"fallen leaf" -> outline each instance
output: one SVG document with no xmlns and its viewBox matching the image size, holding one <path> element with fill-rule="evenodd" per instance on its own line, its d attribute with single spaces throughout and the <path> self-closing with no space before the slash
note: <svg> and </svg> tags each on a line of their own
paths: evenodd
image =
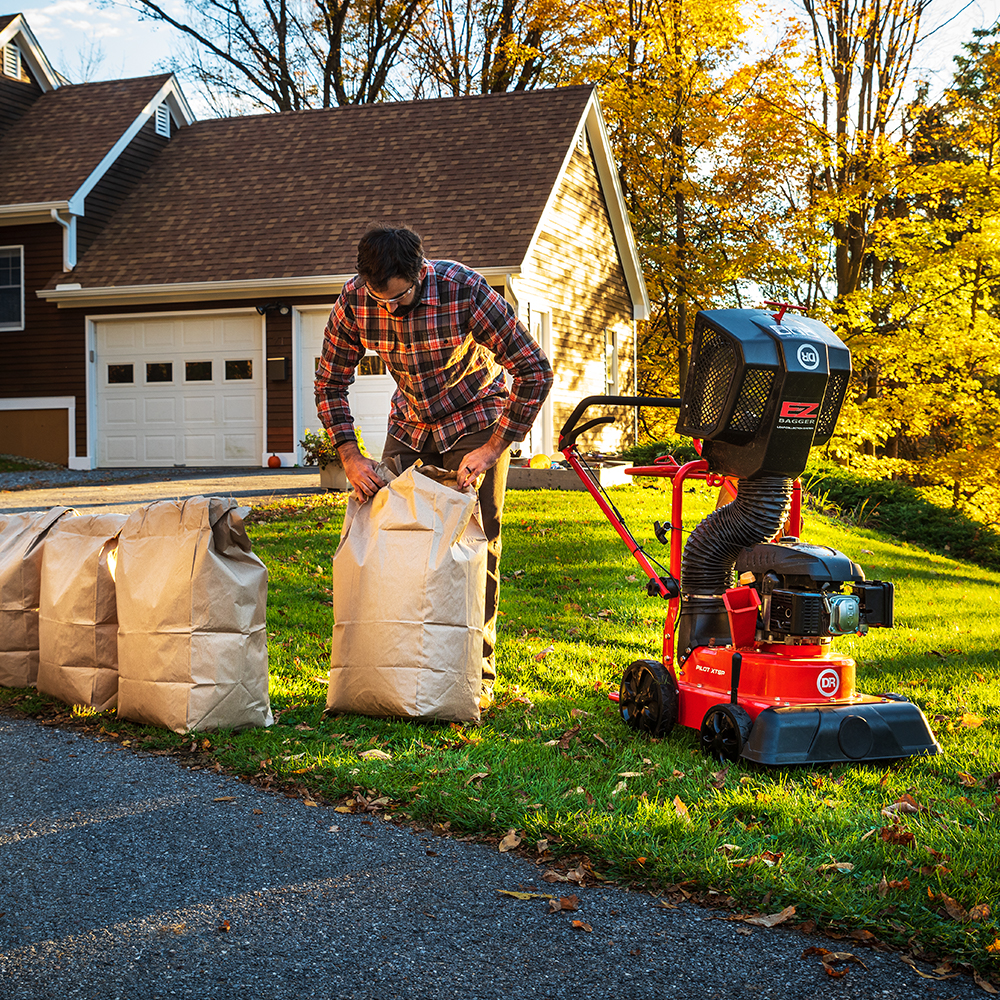
<svg viewBox="0 0 1000 1000">
<path fill-rule="evenodd" d="M 736 844 L 723 844 L 716 848 L 716 852 L 725 854 L 727 857 L 740 851 L 740 847 Z"/>
<path fill-rule="evenodd" d="M 359 753 L 359 757 L 368 760 L 382 760 L 386 761 L 392 759 L 390 754 L 386 752 L 376 748 Z"/>
<path fill-rule="evenodd" d="M 555 898 L 549 894 L 524 892 L 505 890 L 497 890 L 498 894 L 508 896 L 520 900 L 525 900 L 538 898 L 552 900 Z"/>
<path fill-rule="evenodd" d="M 794 906 L 789 906 L 778 912 L 767 915 L 760 914 L 754 915 L 745 915 L 732 918 L 754 926 L 773 927 L 785 922 L 795 915 L 796 909 Z"/>
<path fill-rule="evenodd" d="M 582 930 L 588 933 L 592 932 L 592 926 L 589 924 L 581 920 L 572 920 L 572 926 L 573 928 Z"/>
<path fill-rule="evenodd" d="M 571 880 L 566 876 L 552 869 L 550 869 L 543 872 L 542 879 L 548 882 L 568 882 Z"/>
<path fill-rule="evenodd" d="M 572 718 L 584 718 L 589 717 L 590 713 L 584 710 L 577 708 L 573 708 L 570 713 Z"/>
<path fill-rule="evenodd" d="M 848 970 L 847 967 L 838 970 L 824 963 L 823 967 L 826 974 L 831 977 L 836 978 L 842 978 L 847 975 Z"/>
<path fill-rule="evenodd" d="M 534 656 L 535 661 L 541 661 L 545 659 L 545 657 L 555 649 L 554 645 L 550 644 Z"/>
<path fill-rule="evenodd" d="M 541 855 L 546 853 L 548 849 L 548 839 L 540 839 L 536 841 L 536 849 L 537 853 Z"/>
<path fill-rule="evenodd" d="M 980 921 L 985 919 L 991 914 L 991 907 L 987 904 L 978 904 L 972 907 L 968 912 L 969 919 L 976 921 Z"/>
<path fill-rule="evenodd" d="M 563 733 L 558 742 L 559 749 L 568 750 L 570 741 L 573 737 L 577 736 L 581 728 L 580 724 L 575 725 L 575 726 Z"/>
<path fill-rule="evenodd" d="M 978 787 L 979 781 L 971 774 L 964 772 L 958 772 L 957 776 L 961 787 L 970 788 Z"/>
<path fill-rule="evenodd" d="M 816 869 L 817 873 L 821 873 L 831 871 L 841 871 L 848 872 L 853 871 L 854 867 L 853 863 L 847 862 L 834 862 L 821 865 Z"/>
<path fill-rule="evenodd" d="M 618 795 L 623 791 L 627 789 L 627 782 L 624 780 L 620 780 L 610 794 L 614 797 Z"/>
<path fill-rule="evenodd" d="M 626 772 L 622 772 L 618 773 L 618 777 L 623 778 L 639 777 L 643 776 L 641 772 L 630 771 Z"/>
<path fill-rule="evenodd" d="M 973 974 L 974 980 L 978 986 L 986 992 L 992 994 L 997 994 L 998 990 L 990 982 L 979 975 L 980 974 L 973 969 Z"/>
<path fill-rule="evenodd" d="M 765 850 L 761 854 L 759 859 L 769 867 L 775 867 L 779 864 L 784 852 L 773 852 Z"/>
<path fill-rule="evenodd" d="M 674 796 L 673 803 L 676 815 L 685 823 L 690 825 L 692 822 L 688 808 L 681 798 L 678 796 Z"/>
<path fill-rule="evenodd" d="M 870 931 L 863 929 L 855 929 L 850 932 L 849 937 L 853 940 L 865 942 L 876 941 L 876 935 Z"/>
<path fill-rule="evenodd" d="M 501 841 L 499 845 L 499 852 L 504 853 L 516 848 L 521 842 L 521 838 L 514 829 L 510 829 L 505 837 Z"/>
<path fill-rule="evenodd" d="M 946 912 L 952 919 L 963 923 L 969 919 L 969 914 L 967 910 L 953 898 L 944 893 L 935 893 L 928 887 L 928 895 L 930 899 L 935 900 L 943 905 Z"/>
<path fill-rule="evenodd" d="M 553 898 L 550 897 L 548 906 L 550 914 L 562 911 L 573 912 L 579 908 L 579 899 L 575 894 L 567 897 Z"/>
<path fill-rule="evenodd" d="M 990 953 L 996 954 L 1000 953 L 1000 936 L 994 940 L 994 942 L 987 946 L 985 950 Z"/>
<path fill-rule="evenodd" d="M 490 772 L 478 772 L 474 774 L 464 783 L 466 787 L 470 784 L 478 781 L 480 782 L 484 779 L 490 776 Z"/>
<path fill-rule="evenodd" d="M 923 972 L 917 965 L 914 959 L 907 955 L 901 955 L 900 959 L 922 978 L 934 981 L 942 981 L 946 979 L 953 978 L 959 974 L 953 973 L 945 975 L 939 975 Z"/>
<path fill-rule="evenodd" d="M 984 721 L 983 717 L 971 712 L 966 712 L 961 717 L 958 724 L 962 727 L 971 728 L 977 728 L 983 725 Z"/>
<path fill-rule="evenodd" d="M 881 828 L 879 832 L 881 838 L 884 842 L 900 846 L 912 846 L 915 842 L 915 835 L 900 824 L 894 824 L 891 826 Z"/>
<path fill-rule="evenodd" d="M 236 801 L 236 798 L 232 796 L 215 797 L 212 801 L 219 802 L 231 802 Z"/>
<path fill-rule="evenodd" d="M 218 927 L 218 931 L 221 933 L 228 933 L 230 930 L 230 924 L 228 920 L 224 920 Z"/>
<path fill-rule="evenodd" d="M 710 786 L 721 790 L 725 785 L 729 768 L 724 768 L 718 772 L 713 773 L 712 778 L 710 782 Z"/>
<path fill-rule="evenodd" d="M 738 927 L 734 929 L 736 933 L 747 936 L 752 935 L 753 931 L 748 927 Z"/>
</svg>

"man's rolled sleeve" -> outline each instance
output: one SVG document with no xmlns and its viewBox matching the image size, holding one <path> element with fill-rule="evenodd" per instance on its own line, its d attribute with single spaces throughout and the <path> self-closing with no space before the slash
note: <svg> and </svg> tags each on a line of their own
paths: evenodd
<svg viewBox="0 0 1000 1000">
<path fill-rule="evenodd" d="M 356 439 L 353 419 L 348 406 L 347 395 L 349 387 L 354 381 L 354 371 L 365 351 L 358 330 L 353 320 L 353 310 L 342 294 L 335 304 L 324 332 L 323 346 L 314 384 L 317 410 L 320 421 L 329 432 L 335 447 Z"/>
<path fill-rule="evenodd" d="M 539 346 L 517 318 L 509 304 L 481 280 L 472 297 L 470 327 L 474 339 L 492 352 L 497 361 L 511 376 L 510 394 L 495 429 L 503 439 L 511 442 L 523 440 L 529 432 L 553 382 L 551 365 Z"/>
</svg>

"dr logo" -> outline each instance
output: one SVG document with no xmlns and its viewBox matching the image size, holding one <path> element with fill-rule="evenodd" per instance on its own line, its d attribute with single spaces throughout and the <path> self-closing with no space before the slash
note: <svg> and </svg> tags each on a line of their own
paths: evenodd
<svg viewBox="0 0 1000 1000">
<path fill-rule="evenodd" d="M 831 668 L 826 668 L 817 676 L 817 687 L 820 694 L 825 697 L 833 697 L 837 694 L 840 684 L 840 677 L 837 671 Z"/>
<path fill-rule="evenodd" d="M 819 367 L 821 360 L 819 352 L 816 347 L 810 344 L 801 344 L 797 350 L 797 358 L 802 367 L 811 371 L 815 370 Z"/>
</svg>

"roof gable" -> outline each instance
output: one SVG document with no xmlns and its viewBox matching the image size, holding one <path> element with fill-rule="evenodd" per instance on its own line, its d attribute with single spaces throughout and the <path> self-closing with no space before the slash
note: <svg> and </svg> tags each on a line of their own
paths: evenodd
<svg viewBox="0 0 1000 1000">
<path fill-rule="evenodd" d="M 169 91 L 176 90 L 169 73 L 149 77 L 61 87 L 38 98 L 27 113 L 11 127 L 4 137 L 4 154 L 0 169 L 0 206 L 81 202 L 70 209 L 82 213 L 82 199 L 107 167 L 115 159 L 115 152 L 153 112 Z"/>
<path fill-rule="evenodd" d="M 407 222 L 423 235 L 428 255 L 454 257 L 475 268 L 519 268 L 591 97 L 589 86 L 555 90 L 330 109 L 203 121 L 184 129 L 161 155 L 78 266 L 71 279 L 84 288 L 210 282 L 246 282 L 307 276 L 351 276 L 355 271 L 356 240 L 370 221 L 383 219 Z"/>
<path fill-rule="evenodd" d="M 54 70 L 28 26 L 27 22 L 21 14 L 0 15 L 0 50 L 9 43 L 16 44 L 21 54 L 21 58 L 30 78 L 44 91 L 53 90 L 63 82 L 62 77 Z"/>
</svg>

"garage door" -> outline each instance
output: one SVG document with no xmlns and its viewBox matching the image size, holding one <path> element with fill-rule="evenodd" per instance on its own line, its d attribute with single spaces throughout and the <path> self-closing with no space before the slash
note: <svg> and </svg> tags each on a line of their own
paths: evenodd
<svg viewBox="0 0 1000 1000">
<path fill-rule="evenodd" d="M 387 423 L 391 399 L 396 383 L 386 372 L 384 364 L 377 355 L 369 354 L 363 358 L 356 372 L 356 378 L 348 393 L 348 402 L 356 424 L 360 429 L 368 452 L 376 458 L 380 456 L 387 436 Z M 324 329 L 330 312 L 328 307 L 322 310 L 303 310 L 299 313 L 300 355 L 297 370 L 299 385 L 298 441 L 305 429 L 318 430 L 319 424 L 316 409 L 313 382 L 322 347 Z"/>
<path fill-rule="evenodd" d="M 98 467 L 187 466 L 258 466 L 262 460 L 264 427 L 262 340 L 262 319 L 255 314 L 216 314 L 186 317 L 147 317 L 95 322 L 98 458 Z"/>
</svg>

